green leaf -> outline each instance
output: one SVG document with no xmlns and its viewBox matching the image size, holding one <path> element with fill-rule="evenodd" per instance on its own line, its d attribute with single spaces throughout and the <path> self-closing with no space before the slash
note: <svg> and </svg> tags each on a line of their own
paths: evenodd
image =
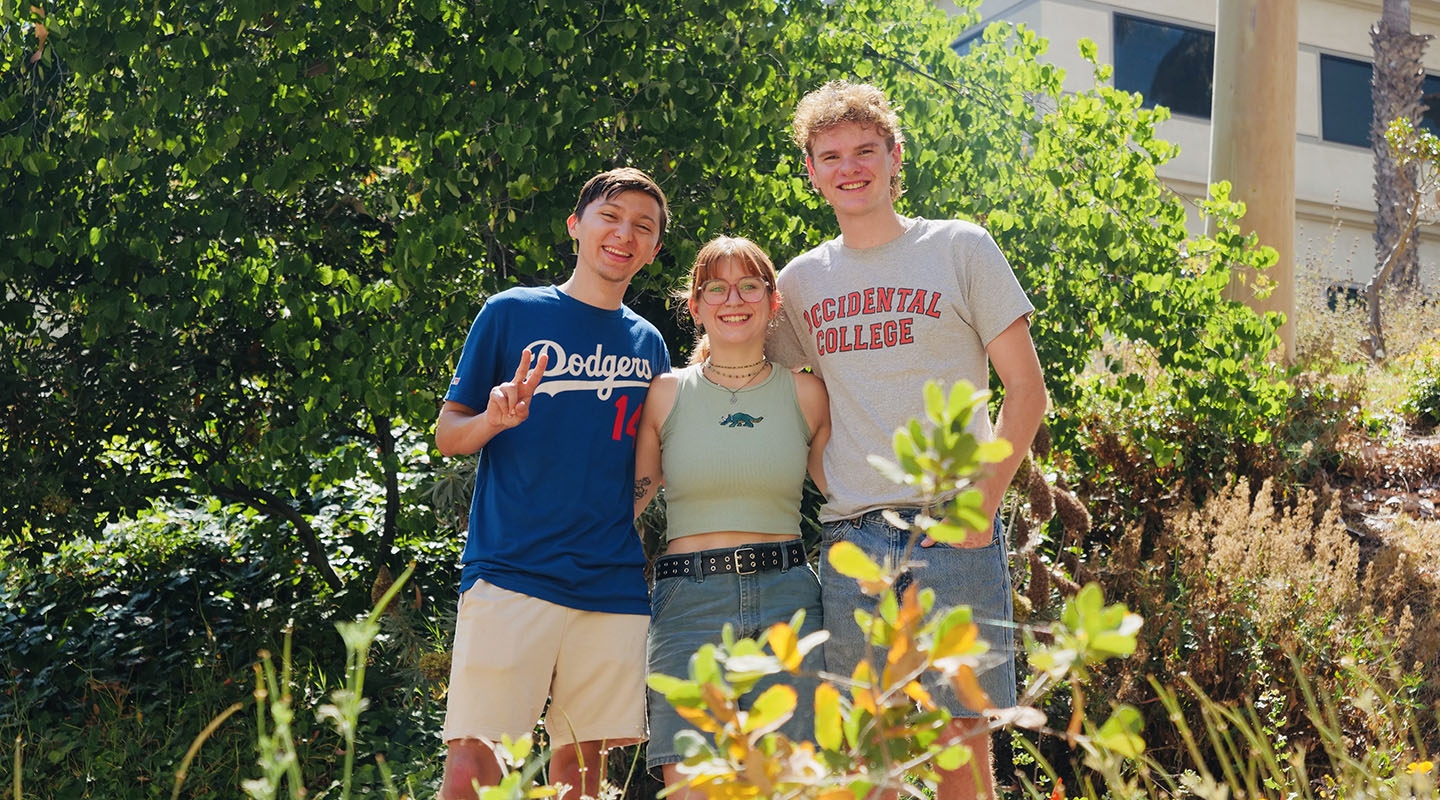
<svg viewBox="0 0 1440 800">
<path fill-rule="evenodd" d="M 927 381 L 923 388 L 923 397 L 926 414 L 933 425 L 942 426 L 946 424 L 947 402 L 939 383 L 935 381 Z"/>
<path fill-rule="evenodd" d="M 779 684 L 771 686 L 754 700 L 742 726 L 743 732 L 751 734 L 768 732 L 774 730 L 791 718 L 796 707 L 798 695 L 795 689 L 788 685 Z"/>
<path fill-rule="evenodd" d="M 1143 718 L 1137 709 L 1127 705 L 1119 705 L 1102 726 L 1094 738 L 1095 743 L 1126 758 L 1140 758 L 1144 753 L 1146 746 L 1141 734 L 1143 727 Z"/>
<path fill-rule="evenodd" d="M 1013 452 L 1013 446 L 1009 441 L 1002 439 L 981 443 L 976 448 L 974 456 L 977 461 L 986 464 L 1000 463 L 1011 456 Z"/>
<path fill-rule="evenodd" d="M 882 575 L 881 566 L 874 561 L 859 547 L 851 542 L 841 541 L 832 546 L 829 553 L 830 564 L 838 573 L 857 580 L 868 581 L 878 580 Z"/>
<path fill-rule="evenodd" d="M 935 756 L 935 765 L 942 770 L 953 771 L 970 762 L 973 755 L 972 750 L 965 745 L 955 744 L 940 750 Z"/>
<path fill-rule="evenodd" d="M 959 544 L 965 541 L 971 534 L 965 527 L 945 522 L 940 522 L 927 529 L 926 534 L 936 541 L 945 544 Z"/>
<path fill-rule="evenodd" d="M 839 692 L 832 684 L 825 682 L 817 686 L 814 697 L 815 715 L 815 740 L 819 747 L 826 750 L 839 751 L 843 744 L 842 717 Z"/>
<path fill-rule="evenodd" d="M 722 676 L 720 664 L 716 656 L 715 646 L 708 644 L 701 647 L 692 658 L 690 664 L 691 677 L 694 682 L 701 685 L 714 682 L 721 681 Z"/>
</svg>

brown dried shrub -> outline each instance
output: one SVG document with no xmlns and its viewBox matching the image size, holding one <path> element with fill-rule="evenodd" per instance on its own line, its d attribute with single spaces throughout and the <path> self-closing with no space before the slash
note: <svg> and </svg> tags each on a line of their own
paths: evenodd
<svg viewBox="0 0 1440 800">
<path fill-rule="evenodd" d="M 1339 477 L 1367 485 L 1400 488 L 1440 485 L 1440 438 L 1411 439 L 1385 442 L 1358 432 L 1350 432 L 1338 444 L 1340 455 Z"/>
<path fill-rule="evenodd" d="M 1255 490 L 1241 479 L 1203 503 L 1185 503 L 1166 516 L 1158 534 L 1132 524 L 1110 547 L 1093 549 L 1091 559 L 1108 596 L 1123 601 L 1146 618 L 1136 655 L 1107 672 L 1096 704 L 1115 700 L 1152 708 L 1146 676 L 1176 688 L 1188 678 L 1214 699 L 1245 705 L 1265 697 L 1269 721 L 1280 734 L 1298 741 L 1318 742 L 1289 658 L 1293 653 L 1322 697 L 1343 698 L 1350 689 L 1338 665 L 1386 656 L 1414 675 L 1427 676 L 1413 701 L 1425 708 L 1440 700 L 1440 685 L 1430 667 L 1440 655 L 1440 635 L 1430 623 L 1440 611 L 1440 557 L 1433 552 L 1440 525 L 1409 523 L 1402 535 L 1387 540 L 1366 564 L 1334 501 L 1300 489 L 1284 502 L 1277 502 L 1268 480 Z M 1152 753 L 1182 743 L 1164 738 L 1174 728 L 1158 717 L 1153 721 Z M 1364 747 L 1381 734 L 1359 725 L 1349 733 L 1354 747 Z M 1403 676 L 1381 676 L 1390 690 L 1400 693 Z"/>
<path fill-rule="evenodd" d="M 1039 522 L 1046 522 L 1055 515 L 1055 504 L 1051 488 L 1041 470 L 1031 468 L 1027 483 L 1027 498 L 1032 518 Z"/>
</svg>

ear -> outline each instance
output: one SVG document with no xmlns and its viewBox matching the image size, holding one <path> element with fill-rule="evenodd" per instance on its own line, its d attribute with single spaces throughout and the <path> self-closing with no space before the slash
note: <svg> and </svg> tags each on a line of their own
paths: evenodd
<svg viewBox="0 0 1440 800">
<path fill-rule="evenodd" d="M 805 165 L 808 176 L 813 188 L 815 182 L 815 173 L 811 157 L 807 154 L 805 158 Z"/>
<path fill-rule="evenodd" d="M 893 166 L 897 172 L 900 168 L 903 160 L 903 144 L 897 141 L 894 146 L 892 153 Z"/>
<path fill-rule="evenodd" d="M 782 304 L 782 296 L 778 289 L 772 290 L 772 298 L 770 306 L 772 317 L 776 314 L 778 314 Z"/>
<path fill-rule="evenodd" d="M 576 229 L 578 223 L 578 219 L 573 213 L 567 217 L 566 224 L 568 233 L 571 238 L 577 238 Z"/>
</svg>

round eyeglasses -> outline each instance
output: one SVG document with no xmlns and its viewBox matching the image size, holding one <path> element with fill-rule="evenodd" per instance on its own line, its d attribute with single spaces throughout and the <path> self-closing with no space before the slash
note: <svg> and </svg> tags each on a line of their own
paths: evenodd
<svg viewBox="0 0 1440 800">
<path fill-rule="evenodd" d="M 720 279 L 713 279 L 702 284 L 700 288 L 700 296 L 707 305 L 721 305 L 728 301 L 732 292 L 732 288 L 738 292 L 742 302 L 759 302 L 765 297 L 769 287 L 767 282 L 759 278 L 743 278 L 734 284 Z"/>
</svg>

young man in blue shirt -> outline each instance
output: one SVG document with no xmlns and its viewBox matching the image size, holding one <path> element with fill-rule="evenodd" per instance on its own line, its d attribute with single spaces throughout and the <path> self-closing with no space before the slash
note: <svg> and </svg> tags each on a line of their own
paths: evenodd
<svg viewBox="0 0 1440 800">
<path fill-rule="evenodd" d="M 621 168 L 591 178 L 566 225 L 575 243 L 576 265 L 569 279 L 559 286 L 512 288 L 487 299 L 472 327 L 437 422 L 436 443 L 444 456 L 479 454 L 462 575 L 444 739 L 448 749 L 441 800 L 476 797 L 473 786 L 497 785 L 503 773 L 491 743 L 530 732 L 549 698 L 545 724 L 551 747 L 550 780 L 572 787 L 571 797 L 599 795 L 602 751 L 644 739 L 645 651 L 649 606 L 642 549 L 632 523 L 634 438 L 650 379 L 669 369 L 669 355 L 659 331 L 622 304 L 631 278 L 657 256 L 669 215 L 665 195 L 652 178 L 637 169 Z"/>
</svg>

